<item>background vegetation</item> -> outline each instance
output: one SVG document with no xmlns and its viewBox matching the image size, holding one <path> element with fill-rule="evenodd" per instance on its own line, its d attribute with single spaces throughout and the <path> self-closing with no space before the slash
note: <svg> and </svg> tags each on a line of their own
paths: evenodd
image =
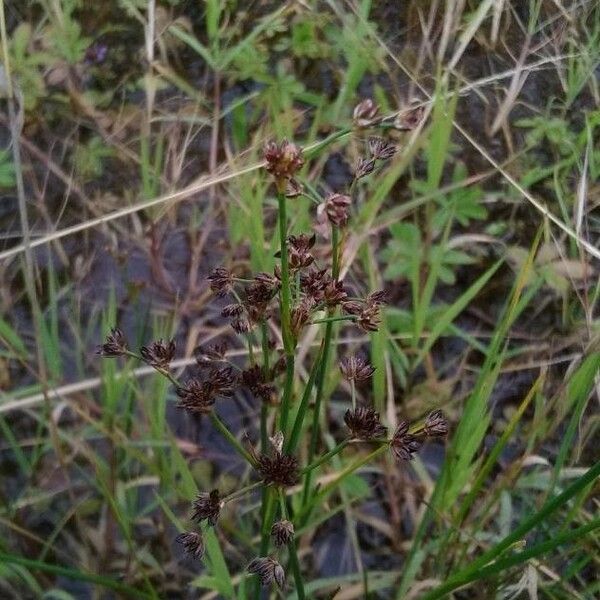
<svg viewBox="0 0 600 600">
<path fill-rule="evenodd" d="M 364 179 L 355 191 L 355 218 L 345 241 L 344 275 L 359 291 L 385 286 L 392 295 L 383 326 L 376 334 L 339 337 L 340 354 L 372 344 L 373 384 L 358 391 L 379 410 L 388 426 L 442 407 L 452 424 L 446 445 L 429 443 L 411 464 L 400 467 L 387 456 L 347 477 L 307 523 L 299 551 L 310 595 L 341 600 L 364 596 L 360 569 L 366 570 L 373 598 L 594 598 L 598 593 L 598 433 L 600 169 L 600 7 L 595 0 L 220 1 L 216 0 L 1 0 L 0 213 L 0 595 L 4 598 L 244 598 L 241 575 L 251 556 L 253 516 L 234 509 L 221 519 L 225 535 L 211 537 L 207 565 L 184 558 L 174 538 L 186 525 L 190 501 L 199 489 L 236 490 L 250 475 L 208 420 L 195 420 L 175 411 L 173 391 L 149 368 L 98 360 L 93 351 L 116 322 L 133 342 L 175 336 L 180 367 L 193 363 L 192 348 L 231 334 L 210 296 L 206 275 L 219 264 L 246 264 L 255 271 L 272 269 L 278 240 L 275 225 L 276 202 L 261 163 L 264 142 L 285 137 L 314 150 L 306 179 L 321 182 L 320 192 L 337 191 L 348 184 L 368 134 L 348 133 L 326 147 L 316 143 L 351 125 L 353 106 L 370 96 L 392 122 L 410 106 L 424 107 L 424 122 L 411 131 L 385 133 L 400 148 L 389 167 Z M 241 393 L 222 405 L 226 420 L 234 430 L 256 432 L 259 406 Z M 332 367 L 327 383 L 328 419 L 339 421 L 348 399 L 336 391 L 340 372 Z M 290 207 L 294 232 L 315 226 L 315 209 L 301 200 Z M 368 450 L 358 449 L 318 473 L 329 481 Z M 302 339 L 301 356 L 317 342 L 309 334 Z"/>
</svg>

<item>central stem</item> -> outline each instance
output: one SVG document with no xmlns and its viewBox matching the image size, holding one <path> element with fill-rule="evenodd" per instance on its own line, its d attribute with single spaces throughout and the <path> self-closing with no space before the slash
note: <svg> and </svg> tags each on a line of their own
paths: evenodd
<svg viewBox="0 0 600 600">
<path fill-rule="evenodd" d="M 319 371 L 317 380 L 315 405 L 313 415 L 311 435 L 308 456 L 308 464 L 312 463 L 316 451 L 319 434 L 319 422 L 326 377 L 328 370 L 329 356 L 333 331 L 333 321 L 327 320 L 326 325 L 323 342 L 323 348 L 321 362 L 321 367 Z M 334 225 L 332 225 L 332 234 L 331 238 L 332 246 L 332 278 L 337 281 L 339 273 L 339 229 Z M 302 506 L 305 507 L 309 498 L 311 489 L 313 469 L 305 474 Z M 333 311 L 330 311 L 329 317 L 334 317 Z"/>
<path fill-rule="evenodd" d="M 287 225 L 286 198 L 284 192 L 278 189 L 277 195 L 278 201 L 278 212 L 280 243 L 281 275 L 281 283 L 280 302 L 282 335 L 286 364 L 286 375 L 280 413 L 279 428 L 285 437 L 286 433 L 292 392 L 294 375 L 294 342 L 290 327 L 291 301 L 290 279 L 287 244 Z"/>
</svg>

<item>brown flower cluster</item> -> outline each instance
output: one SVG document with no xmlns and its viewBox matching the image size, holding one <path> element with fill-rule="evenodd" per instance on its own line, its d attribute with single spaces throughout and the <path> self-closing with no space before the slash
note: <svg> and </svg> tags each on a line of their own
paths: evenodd
<svg viewBox="0 0 600 600">
<path fill-rule="evenodd" d="M 192 519 L 199 522 L 206 520 L 210 526 L 215 526 L 223 506 L 223 501 L 218 490 L 215 489 L 208 493 L 200 493 L 194 501 L 192 506 L 193 508 Z"/>
<path fill-rule="evenodd" d="M 123 332 L 118 328 L 112 328 L 110 333 L 107 336 L 104 343 L 98 347 L 97 354 L 103 357 L 115 357 L 123 355 L 127 352 L 127 344 Z"/>
<path fill-rule="evenodd" d="M 426 438 L 431 437 L 440 437 L 444 436 L 449 432 L 448 423 L 446 418 L 441 410 L 435 410 L 427 415 L 422 425 L 411 428 L 410 423 L 405 420 L 398 425 L 390 443 L 391 449 L 395 457 L 399 460 L 407 461 L 413 459 L 414 455 L 421 447 Z M 409 431 L 413 429 L 412 433 Z"/>
<path fill-rule="evenodd" d="M 385 304 L 387 300 L 385 291 L 378 291 L 368 295 L 364 300 L 350 300 L 342 303 L 342 309 L 348 314 L 355 316 L 355 324 L 365 332 L 376 331 L 381 323 L 381 318 L 380 314 L 381 306 Z"/>
<path fill-rule="evenodd" d="M 280 280 L 275 276 L 265 272 L 256 274 L 249 283 L 244 282 L 239 295 L 235 295 L 236 301 L 223 307 L 221 311 L 222 316 L 230 320 L 230 325 L 236 333 L 243 334 L 252 330 L 257 324 L 271 317 L 271 305 L 280 287 Z M 218 267 L 209 276 L 211 290 L 218 296 L 222 297 L 234 292 L 234 287 L 236 280 L 231 272 L 223 267 Z"/>
<path fill-rule="evenodd" d="M 268 586 L 275 582 L 280 589 L 283 589 L 285 585 L 285 573 L 281 564 L 271 557 L 259 557 L 252 560 L 247 567 L 247 572 L 251 574 L 256 574 L 259 578 L 261 585 Z"/>
<path fill-rule="evenodd" d="M 212 368 L 205 379 L 195 378 L 189 380 L 185 386 L 176 387 L 176 393 L 180 399 L 178 407 L 188 410 L 194 413 L 209 413 L 213 406 L 217 397 L 222 396 L 231 397 L 238 382 L 238 379 L 231 366 L 226 366 L 221 368 Z"/>
<path fill-rule="evenodd" d="M 351 433 L 352 437 L 366 441 L 385 436 L 387 432 L 387 428 L 380 423 L 380 415 L 374 409 L 365 407 L 358 407 L 352 410 L 347 410 L 344 416 L 344 421 Z"/>
<path fill-rule="evenodd" d="M 304 163 L 301 149 L 294 144 L 284 139 L 279 145 L 273 141 L 266 143 L 264 150 L 264 156 L 266 163 L 266 171 L 272 175 L 279 190 L 284 193 L 288 186 L 293 180 L 294 175 L 300 170 Z M 291 187 L 296 188 L 298 184 L 294 182 Z"/>
</svg>

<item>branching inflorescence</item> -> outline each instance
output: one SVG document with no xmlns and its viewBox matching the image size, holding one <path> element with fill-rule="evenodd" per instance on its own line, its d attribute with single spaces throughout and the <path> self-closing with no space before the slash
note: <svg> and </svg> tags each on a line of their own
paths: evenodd
<svg viewBox="0 0 600 600">
<path fill-rule="evenodd" d="M 320 425 L 323 421 L 324 384 L 328 374 L 335 324 L 350 324 L 365 332 L 376 332 L 381 322 L 381 311 L 387 300 L 385 291 L 375 291 L 363 297 L 354 297 L 340 278 L 341 231 L 347 227 L 351 216 L 355 183 L 395 156 L 396 147 L 378 136 L 368 141 L 369 154 L 359 160 L 351 190 L 329 193 L 321 201 L 331 229 L 331 263 L 325 266 L 319 263 L 314 252 L 318 241 L 315 234 L 288 234 L 287 205 L 288 200 L 304 195 L 298 177 L 305 162 L 301 148 L 289 141 L 267 143 L 264 152 L 267 172 L 272 176 L 277 197 L 280 248 L 276 255 L 278 263 L 273 273 L 262 272 L 249 276 L 224 267 L 217 268 L 208 277 L 210 288 L 216 296 L 229 299 L 220 312 L 235 333 L 244 337 L 248 347 L 249 364 L 243 369 L 229 362 L 224 344 L 209 348 L 198 348 L 195 353 L 199 372 L 185 381 L 178 381 L 170 369 L 176 350 L 174 341 L 157 340 L 141 348 L 138 354 L 130 350 L 121 330 L 113 329 L 97 352 L 104 357 L 130 356 L 138 358 L 169 379 L 175 387 L 177 406 L 193 414 L 209 416 L 217 428 L 230 442 L 237 453 L 250 464 L 256 475 L 255 482 L 225 497 L 216 489 L 199 495 L 193 503 L 191 520 L 215 527 L 224 506 L 262 487 L 261 534 L 260 549 L 247 566 L 248 574 L 257 576 L 262 585 L 285 587 L 285 561 L 281 550 L 286 547 L 299 598 L 305 598 L 300 564 L 296 552 L 295 530 L 304 524 L 316 491 L 312 472 L 339 454 L 353 441 L 388 447 L 399 461 L 410 461 L 427 438 L 446 435 L 448 428 L 446 418 L 438 409 L 418 423 L 400 422 L 390 438 L 379 414 L 372 407 L 357 404 L 356 385 L 369 379 L 375 370 L 362 356 L 348 355 L 340 360 L 340 369 L 352 392 L 352 403 L 343 416 L 347 433 L 337 446 L 320 455 Z M 262 406 L 259 429 L 261 442 L 260 452 L 247 439 L 242 442 L 218 416 L 218 400 L 230 397 L 241 387 L 251 393 Z M 300 394 L 295 393 L 297 375 L 296 354 L 299 341 L 309 326 L 323 327 L 323 334 L 309 376 Z M 200 530 L 182 533 L 178 538 L 188 554 L 196 558 L 202 557 L 205 550 L 203 535 Z M 354 113 L 356 128 L 371 126 L 378 121 L 376 105 L 368 99 L 357 106 Z M 268 321 L 279 325 L 282 343 L 278 351 L 268 337 Z M 299 462 L 298 447 L 304 438 L 308 449 L 304 466 Z M 261 360 L 257 360 L 254 346 L 260 340 Z M 274 554 L 268 553 L 272 541 Z"/>
</svg>

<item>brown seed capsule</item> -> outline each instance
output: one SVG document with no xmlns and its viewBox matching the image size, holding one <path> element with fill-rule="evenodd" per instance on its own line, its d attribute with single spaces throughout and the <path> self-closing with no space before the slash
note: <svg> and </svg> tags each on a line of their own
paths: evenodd
<svg viewBox="0 0 600 600">
<path fill-rule="evenodd" d="M 199 365 L 203 365 L 203 363 L 209 363 L 213 361 L 222 361 L 225 357 L 228 347 L 226 342 L 220 342 L 210 346 L 199 346 L 195 348 L 193 352 L 196 360 Z"/>
<path fill-rule="evenodd" d="M 366 297 L 365 302 L 371 305 L 382 305 L 387 304 L 388 300 L 388 295 L 387 291 L 383 290 L 379 290 L 371 293 Z"/>
<path fill-rule="evenodd" d="M 363 407 L 358 407 L 353 410 L 347 410 L 344 416 L 344 420 L 353 437 L 364 440 L 369 440 L 386 435 L 387 431 L 386 427 L 381 424 L 379 414 L 371 408 Z"/>
<path fill-rule="evenodd" d="M 304 162 L 301 149 L 294 144 L 284 139 L 280 144 L 272 141 L 266 144 L 264 150 L 264 157 L 266 161 L 266 169 L 275 179 L 279 188 L 284 192 L 288 180 L 292 179 L 298 170 L 303 166 Z"/>
<path fill-rule="evenodd" d="M 377 331 L 381 322 L 379 305 L 373 304 L 366 304 L 358 315 L 356 321 L 355 321 L 359 328 L 366 332 Z"/>
<path fill-rule="evenodd" d="M 233 274 L 227 269 L 223 267 L 219 267 L 214 269 L 207 279 L 210 281 L 210 289 L 218 296 L 223 296 L 230 292 L 233 288 Z"/>
<path fill-rule="evenodd" d="M 239 334 L 243 334 L 249 332 L 252 328 L 252 327 L 248 319 L 244 317 L 242 317 L 233 320 L 230 324 L 232 328 L 235 332 Z"/>
<path fill-rule="evenodd" d="M 309 266 L 314 262 L 314 258 L 310 252 L 316 241 L 316 235 L 309 236 L 305 234 L 301 234 L 297 236 L 293 235 L 289 236 L 288 241 L 289 246 L 288 255 L 290 269 L 295 270 L 305 268 Z"/>
<path fill-rule="evenodd" d="M 182 408 L 188 410 L 193 413 L 206 414 L 210 413 L 215 403 L 215 399 L 209 382 L 196 379 L 192 379 L 187 382 L 185 387 L 176 387 L 176 393 L 180 399 L 177 405 L 178 408 Z"/>
<path fill-rule="evenodd" d="M 347 195 L 335 193 L 328 195 L 325 201 L 325 208 L 327 216 L 330 222 L 337 227 L 345 227 L 349 218 L 349 208 L 351 204 L 351 197 Z"/>
<path fill-rule="evenodd" d="M 185 552 L 196 559 L 201 558 L 205 552 L 205 544 L 202 535 L 198 532 L 185 532 L 177 536 L 176 541 L 184 546 Z"/>
<path fill-rule="evenodd" d="M 375 159 L 370 159 L 360 158 L 357 163 L 354 176 L 357 180 L 362 178 L 368 175 L 373 172 L 375 165 Z"/>
<path fill-rule="evenodd" d="M 313 299 L 307 296 L 300 301 L 296 306 L 292 308 L 290 318 L 290 329 L 295 338 L 298 338 L 304 327 L 308 322 L 311 316 L 315 304 Z"/>
<path fill-rule="evenodd" d="M 263 454 L 258 455 L 257 468 L 266 485 L 272 484 L 281 487 L 289 487 L 295 485 L 299 480 L 299 465 L 296 457 L 278 451 L 274 451 L 271 455 Z"/>
<path fill-rule="evenodd" d="M 280 547 L 285 545 L 294 539 L 294 525 L 288 520 L 282 520 L 274 523 L 271 529 L 271 533 L 275 546 Z"/>
<path fill-rule="evenodd" d="M 215 526 L 223 506 L 223 502 L 218 490 L 214 489 L 209 493 L 200 493 L 194 501 L 192 506 L 193 506 L 192 520 L 200 522 L 205 519 L 211 526 Z"/>
<path fill-rule="evenodd" d="M 347 299 L 348 295 L 344 287 L 343 282 L 329 279 L 323 291 L 323 300 L 328 307 L 332 308 L 339 305 Z"/>
<path fill-rule="evenodd" d="M 355 355 L 343 358 L 340 363 L 340 369 L 345 379 L 357 382 L 369 379 L 375 371 L 375 368 L 362 358 Z"/>
<path fill-rule="evenodd" d="M 448 432 L 448 422 L 444 414 L 441 410 L 435 410 L 426 417 L 424 425 L 424 430 L 427 435 L 432 437 L 445 436 Z"/>
<path fill-rule="evenodd" d="M 232 303 L 234 304 L 229 304 L 224 307 L 221 311 L 221 316 L 226 318 L 237 317 L 244 313 L 244 306 L 238 303 Z"/>
<path fill-rule="evenodd" d="M 399 130 L 404 131 L 410 131 L 416 129 L 419 124 L 423 121 L 425 110 L 425 106 L 417 106 L 415 107 L 406 109 L 398 113 L 394 121 L 394 127 Z"/>
<path fill-rule="evenodd" d="M 409 425 L 408 421 L 402 421 L 398 426 L 390 443 L 391 450 L 397 459 L 406 461 L 414 459 L 414 453 L 418 451 L 422 445 L 422 441 L 418 438 L 408 433 L 409 429 Z"/>
<path fill-rule="evenodd" d="M 173 360 L 176 346 L 174 339 L 167 342 L 162 339 L 158 339 L 147 346 L 142 346 L 140 349 L 140 353 L 144 361 L 151 366 L 158 369 L 168 369 L 170 362 Z"/>
<path fill-rule="evenodd" d="M 114 357 L 124 355 L 127 350 L 126 341 L 123 332 L 118 328 L 112 328 L 110 333 L 107 336 L 104 343 L 98 347 L 96 353 L 103 357 Z"/>
<path fill-rule="evenodd" d="M 383 138 L 379 137 L 374 137 L 369 139 L 369 148 L 371 155 L 374 160 L 388 160 L 392 158 L 396 152 L 396 148 L 393 144 L 388 144 Z"/>
<path fill-rule="evenodd" d="M 251 574 L 256 574 L 259 578 L 261 585 L 266 586 L 271 585 L 274 581 L 281 590 L 285 585 L 285 573 L 282 566 L 277 561 L 270 557 L 260 557 L 252 560 L 246 570 Z"/>
<path fill-rule="evenodd" d="M 353 113 L 353 120 L 356 127 L 367 127 L 373 123 L 378 114 L 379 108 L 372 99 L 368 98 L 363 100 L 355 106 Z"/>
<path fill-rule="evenodd" d="M 316 304 L 321 301 L 323 296 L 323 291 L 330 277 L 326 275 L 326 269 L 319 270 L 317 268 L 301 274 L 300 285 L 302 291 L 306 296 L 311 297 Z"/>
<path fill-rule="evenodd" d="M 356 301 L 352 300 L 348 301 L 342 303 L 342 310 L 347 314 L 356 316 L 360 315 L 363 310 L 363 303 Z"/>
<path fill-rule="evenodd" d="M 255 397 L 260 398 L 263 402 L 272 403 L 275 394 L 275 390 L 274 386 L 268 384 L 265 377 L 263 369 L 260 366 L 256 365 L 243 371 L 241 375 L 243 385 L 248 388 Z"/>
</svg>

